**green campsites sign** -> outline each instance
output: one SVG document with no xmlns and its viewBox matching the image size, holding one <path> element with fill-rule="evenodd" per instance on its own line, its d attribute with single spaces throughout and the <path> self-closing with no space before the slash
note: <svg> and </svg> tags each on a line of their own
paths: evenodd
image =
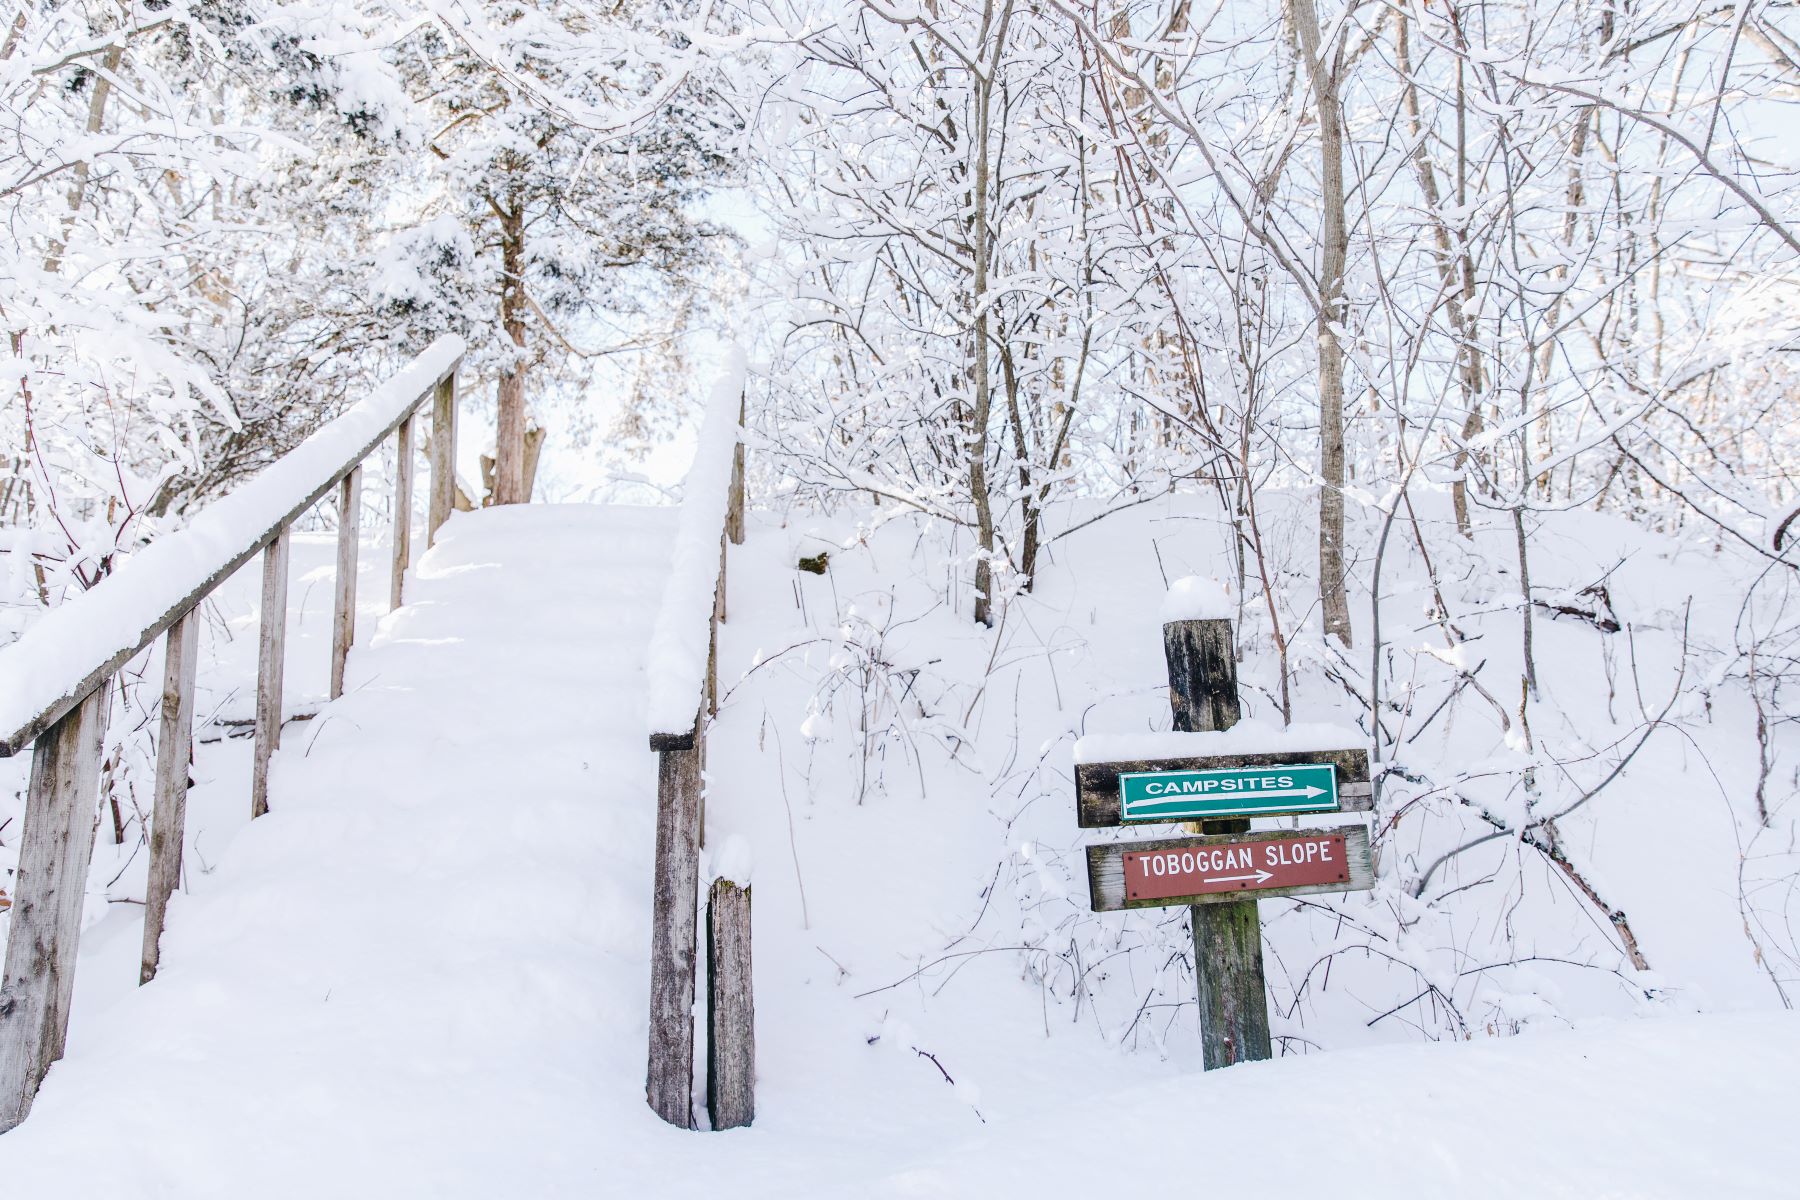
<svg viewBox="0 0 1800 1200">
<path fill-rule="evenodd" d="M 1124 773 L 1119 776 L 1123 821 L 1177 821 L 1304 812 L 1335 811 L 1339 806 L 1335 770 L 1331 764 L 1300 764 L 1279 766 Z"/>
</svg>

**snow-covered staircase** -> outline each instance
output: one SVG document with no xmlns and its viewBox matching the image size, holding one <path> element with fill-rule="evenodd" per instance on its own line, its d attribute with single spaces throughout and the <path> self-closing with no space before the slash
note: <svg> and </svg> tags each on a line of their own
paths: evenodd
<svg viewBox="0 0 1800 1200">
<path fill-rule="evenodd" d="M 642 1102 L 656 756 L 646 748 L 644 654 L 666 575 L 676 509 L 524 505 L 456 515 L 414 569 L 404 603 L 350 656 L 345 695 L 288 734 L 271 767 L 269 816 L 245 826 L 208 873 L 174 901 L 158 979 L 79 1026 L 26 1122 L 5 1137 L 8 1194 L 82 1196 L 517 1196 L 522 1163 L 538 1178 L 603 1181 L 606 1165 L 583 1157 L 596 1124 L 676 1138 Z"/>
</svg>

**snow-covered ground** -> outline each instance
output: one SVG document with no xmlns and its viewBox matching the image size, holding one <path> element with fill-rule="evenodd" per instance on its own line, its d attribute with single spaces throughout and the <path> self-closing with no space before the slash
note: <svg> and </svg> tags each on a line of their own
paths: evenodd
<svg viewBox="0 0 1800 1200">
<path fill-rule="evenodd" d="M 1693 569 L 1680 545 L 1569 524 L 1566 553 L 1537 562 L 1542 589 L 1582 583 L 1603 544 L 1630 558 L 1611 578 L 1631 646 L 1580 622 L 1541 621 L 1537 750 L 1523 751 L 1479 704 L 1455 704 L 1408 747 L 1408 780 L 1390 780 L 1382 888 L 1322 905 L 1263 902 L 1278 1061 L 1200 1072 L 1183 910 L 1088 914 L 1068 775 L 1075 737 L 1166 730 L 1157 624 L 1166 578 L 1218 573 L 1218 531 L 1201 506 L 1175 502 L 1112 518 L 1057 544 L 1039 583 L 992 635 L 969 624 L 952 562 L 965 553 L 916 521 L 761 515 L 731 559 L 730 620 L 721 637 L 721 715 L 709 744 L 709 840 L 753 845 L 759 1112 L 753 1128 L 716 1135 L 664 1127 L 642 1103 L 654 761 L 645 749 L 643 655 L 666 564 L 674 510 L 535 507 L 458 515 L 417 569 L 405 608 L 370 625 L 350 664 L 349 694 L 289 730 L 274 770 L 271 817 L 211 841 L 173 908 L 160 978 L 134 990 L 134 906 L 119 904 L 85 938 L 71 1043 L 25 1124 L 0 1139 L 0 1177 L 21 1194 L 82 1197 L 1081 1196 L 1146 1188 L 1284 1196 L 1796 1196 L 1800 1186 L 1788 1136 L 1800 1032 L 1745 935 L 1741 904 L 1771 921 L 1786 911 L 1740 887 L 1747 841 L 1743 704 L 1722 681 L 1563 830 L 1579 864 L 1630 916 L 1653 971 L 1633 970 L 1597 915 L 1517 844 L 1467 854 L 1415 899 L 1408 885 L 1461 829 L 1461 809 L 1533 753 L 1580 785 L 1604 774 L 1637 702 L 1661 706 L 1691 593 L 1697 629 L 1717 631 L 1731 581 Z M 203 753 L 195 812 L 242 812 L 244 742 Z M 1355 725 L 1354 704 L 1310 667 L 1296 683 L 1296 720 Z M 1517 612 L 1502 600 L 1460 619 L 1502 679 Z M 1251 606 L 1242 632 L 1249 714 L 1270 719 L 1266 638 Z M 324 645 L 300 637 L 308 669 L 290 673 L 290 705 L 322 690 Z M 1458 566 L 1458 603 L 1505 587 Z M 1398 571 L 1391 619 L 1417 608 L 1416 579 Z M 796 555 L 832 552 L 825 576 L 794 572 Z M 215 664 L 213 688 L 250 669 L 254 641 L 249 658 Z M 1793 812 L 1778 803 L 1774 836 L 1787 838 Z"/>
</svg>

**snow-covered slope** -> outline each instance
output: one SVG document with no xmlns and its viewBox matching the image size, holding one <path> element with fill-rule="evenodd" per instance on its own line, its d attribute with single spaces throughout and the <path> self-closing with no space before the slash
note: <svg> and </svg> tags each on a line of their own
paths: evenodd
<svg viewBox="0 0 1800 1200">
<path fill-rule="evenodd" d="M 1632 970 L 1600 918 L 1518 845 L 1462 863 L 1418 899 L 1405 886 L 1461 825 L 1465 803 L 1524 761 L 1591 784 L 1634 723 L 1626 693 L 1667 688 L 1688 599 L 1665 588 L 1691 574 L 1695 633 L 1716 633 L 1721 603 L 1675 545 L 1642 539 L 1611 591 L 1633 634 L 1546 621 L 1536 750 L 1518 749 L 1480 704 L 1455 705 L 1413 741 L 1382 815 L 1395 823 L 1381 889 L 1363 896 L 1263 903 L 1278 1062 L 1200 1072 L 1183 911 L 1088 914 L 1068 779 L 1076 735 L 1152 734 L 1168 722 L 1157 632 L 1163 581 L 1216 565 L 1218 530 L 1201 507 L 1172 503 L 1117 517 L 1059 543 L 1038 587 L 990 634 L 958 614 L 960 549 L 914 522 L 760 517 L 731 561 L 730 621 L 721 635 L 721 715 L 709 743 L 709 840 L 753 846 L 759 1085 L 756 1125 L 719 1136 L 665 1127 L 642 1102 L 654 763 L 644 747 L 643 654 L 666 563 L 672 511 L 533 507 L 457 516 L 418 569 L 407 603 L 352 654 L 349 694 L 289 732 L 276 766 L 273 814 L 206 852 L 173 911 L 162 976 L 138 991 L 94 979 L 123 935 L 88 939 L 72 1042 L 25 1125 L 0 1139 L 0 1178 L 21 1194 L 114 1198 L 521 1197 L 1079 1197 L 1144 1190 L 1289 1196 L 1778 1197 L 1800 1192 L 1787 1132 L 1800 1036 L 1737 921 L 1738 838 L 1754 836 L 1740 789 L 1691 800 L 1714 766 L 1733 780 L 1749 730 L 1728 680 L 1566 827 L 1580 867 L 1628 906 L 1654 972 Z M 1295 719 L 1354 725 L 1359 714 L 1300 635 Z M 1271 720 L 1267 638 L 1251 607 L 1243 621 L 1245 694 L 1253 717 Z M 1514 609 L 1499 602 L 1458 619 L 1501 676 Z M 1596 562 L 1576 533 L 1541 565 L 1549 586 L 1579 583 Z M 1418 595 L 1403 572 L 1389 603 L 1395 624 Z M 827 549 L 827 575 L 795 573 L 794 557 Z M 1505 581 L 1458 575 L 1459 604 Z M 1453 687 L 1419 672 L 1422 711 Z M 1655 834 L 1678 816 L 1687 830 L 1675 845 Z"/>
</svg>

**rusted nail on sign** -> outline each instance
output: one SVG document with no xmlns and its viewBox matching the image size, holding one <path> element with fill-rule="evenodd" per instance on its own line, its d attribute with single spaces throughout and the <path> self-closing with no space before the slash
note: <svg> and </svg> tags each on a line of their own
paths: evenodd
<svg viewBox="0 0 1800 1200">
<path fill-rule="evenodd" d="M 1374 880 L 1367 831 L 1355 826 L 1333 829 L 1233 834 L 1096 845 L 1087 848 L 1093 911 L 1210 903 L 1372 888 Z"/>
</svg>

